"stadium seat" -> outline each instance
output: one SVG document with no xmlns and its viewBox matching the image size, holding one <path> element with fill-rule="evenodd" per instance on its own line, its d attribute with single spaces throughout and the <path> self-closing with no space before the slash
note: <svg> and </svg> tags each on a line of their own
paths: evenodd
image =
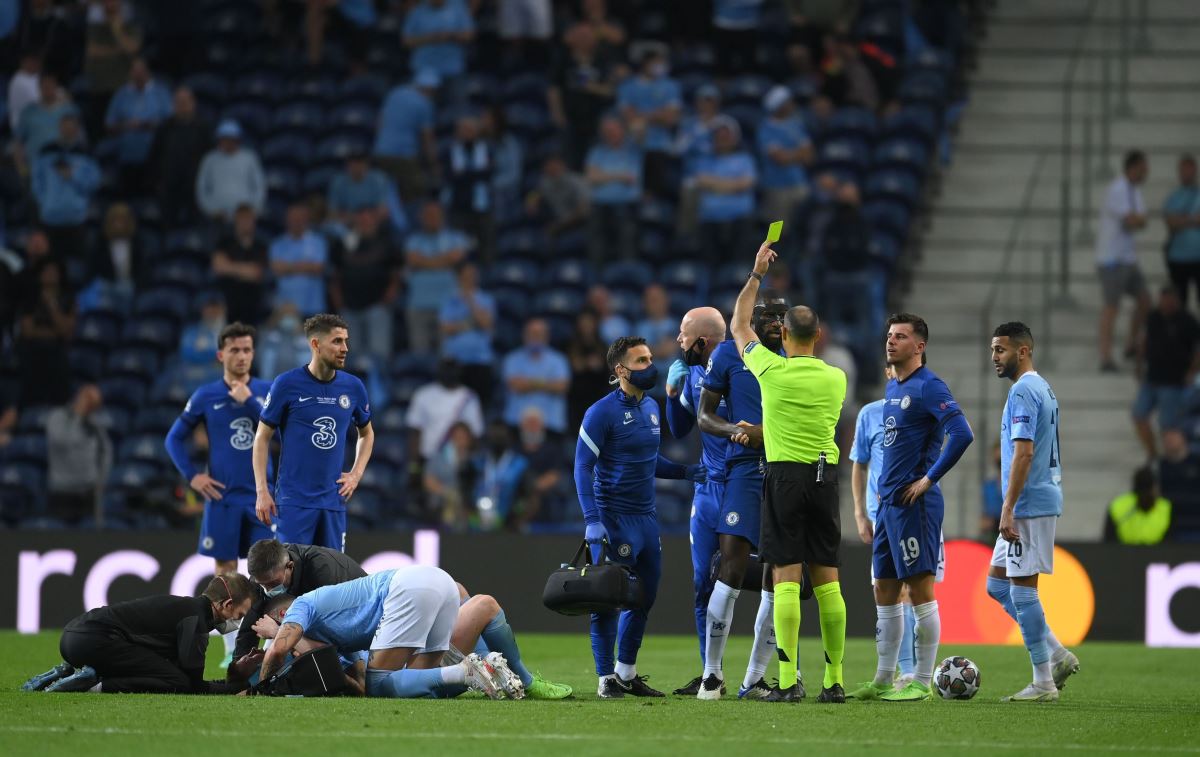
<svg viewBox="0 0 1200 757">
<path fill-rule="evenodd" d="M 572 287 L 582 291 L 588 288 L 595 277 L 595 273 L 590 263 L 586 260 L 574 258 L 557 259 L 545 273 L 543 285 L 549 287 Z"/>
<path fill-rule="evenodd" d="M 869 250 L 871 257 L 889 270 L 893 268 L 901 255 L 902 249 L 893 235 L 886 233 L 872 234 L 869 245 Z"/>
<path fill-rule="evenodd" d="M 109 474 L 107 486 L 114 491 L 129 494 L 139 495 L 159 480 L 160 476 L 160 471 L 154 464 L 138 461 L 123 461 L 114 465 Z"/>
<path fill-rule="evenodd" d="M 298 169 L 304 168 L 309 162 L 313 144 L 307 131 L 283 131 L 274 133 L 271 137 L 264 141 L 259 151 L 260 158 L 265 165 L 284 165 Z"/>
<path fill-rule="evenodd" d="M 210 243 L 209 236 L 203 228 L 182 228 L 168 232 L 165 246 L 169 254 L 174 257 L 191 257 L 206 256 L 209 252 Z"/>
<path fill-rule="evenodd" d="M 193 290 L 196 286 L 206 283 L 209 276 L 209 267 L 195 260 L 177 260 L 166 260 L 153 268 L 153 279 L 156 284 L 173 285 L 185 290 Z"/>
<path fill-rule="evenodd" d="M 880 230 L 886 230 L 894 234 L 901 240 L 908 235 L 910 214 L 905 205 L 893 200 L 872 200 L 872 201 L 864 203 L 862 213 L 869 221 L 873 229 Z"/>
<path fill-rule="evenodd" d="M 178 348 L 178 333 L 174 319 L 160 315 L 143 315 L 127 322 L 122 331 L 122 343 L 127 346 L 151 349 L 160 357 L 166 357 Z"/>
<path fill-rule="evenodd" d="M 177 324 L 181 324 L 189 318 L 191 311 L 190 300 L 174 287 L 170 288 L 151 289 L 140 293 L 135 298 L 134 309 L 135 316 L 140 318 L 154 316 L 165 317 Z"/>
<path fill-rule="evenodd" d="M 752 105 L 756 108 L 760 107 L 764 96 L 774 83 L 766 76 L 755 74 L 747 74 L 738 77 L 727 84 L 724 89 L 722 101 L 725 108 L 742 104 Z"/>
<path fill-rule="evenodd" d="M 542 75 L 534 73 L 525 73 L 509 77 L 500 85 L 501 95 L 501 101 L 507 104 L 524 103 L 534 105 L 544 105 L 549 83 L 547 79 Z"/>
<path fill-rule="evenodd" d="M 389 367 L 390 372 L 394 378 L 401 378 L 414 377 L 427 379 L 432 379 L 435 371 L 435 366 L 429 356 L 403 352 L 394 356 Z"/>
<path fill-rule="evenodd" d="M 885 138 L 902 137 L 919 140 L 928 146 L 932 145 L 937 136 L 940 120 L 933 108 L 925 106 L 907 106 L 885 118 L 882 124 L 881 136 Z"/>
<path fill-rule="evenodd" d="M 640 317 L 642 306 L 642 290 L 622 289 L 613 288 L 610 293 L 610 298 L 614 311 L 631 320 Z"/>
<path fill-rule="evenodd" d="M 134 406 L 130 411 L 136 411 L 133 426 L 133 433 L 148 433 L 165 435 L 178 416 L 182 408 L 173 408 L 143 407 L 139 410 Z M 105 394 L 106 400 L 109 395 Z"/>
<path fill-rule="evenodd" d="M 105 396 L 105 406 L 98 411 L 96 417 L 97 425 L 106 428 L 110 436 L 114 441 L 118 441 L 132 431 L 133 409 L 114 402 L 109 402 L 109 398 Z M 183 409 L 181 405 L 175 410 Z"/>
<path fill-rule="evenodd" d="M 92 311 L 80 316 L 77 323 L 74 342 L 76 346 L 93 346 L 104 348 L 114 345 L 118 337 L 120 328 L 119 319 L 110 314 Z"/>
<path fill-rule="evenodd" d="M 118 447 L 116 459 L 121 462 L 138 461 L 151 464 L 160 470 L 172 464 L 164 446 L 164 436 L 156 434 L 141 433 L 129 436 L 124 439 Z"/>
<path fill-rule="evenodd" d="M 650 265 L 642 261 L 634 260 L 615 261 L 606 265 L 602 273 L 602 283 L 609 288 L 635 289 L 640 290 L 652 283 L 654 276 L 654 272 Z"/>
<path fill-rule="evenodd" d="M 382 102 L 388 91 L 388 83 L 387 78 L 375 73 L 367 73 L 349 78 L 340 83 L 337 93 L 337 100 L 338 104 L 357 103 L 369 103 L 376 107 Z"/>
<path fill-rule="evenodd" d="M 403 431 L 397 432 L 385 432 L 379 431 L 376 435 L 373 458 L 377 457 L 381 460 L 385 461 L 397 469 L 403 469 L 408 459 L 408 443 L 407 432 Z M 397 486 L 402 482 L 396 480 Z"/>
<path fill-rule="evenodd" d="M 869 151 L 865 142 L 859 138 L 835 137 L 824 142 L 818 150 L 817 163 L 812 172 L 815 176 L 826 170 L 835 170 L 839 169 L 851 172 L 861 179 L 869 162 Z"/>
<path fill-rule="evenodd" d="M 918 181 L 924 177 L 929 161 L 929 152 L 922 142 L 909 138 L 891 138 L 882 142 L 876 147 L 873 158 L 873 167 L 877 169 L 898 169 L 907 171 Z"/>
<path fill-rule="evenodd" d="M 544 290 L 536 295 L 532 308 L 533 314 L 544 318 L 552 316 L 561 317 L 565 316 L 573 318 L 580 308 L 581 304 L 577 290 L 570 288 L 554 288 Z"/>
<path fill-rule="evenodd" d="M 945 104 L 947 96 L 947 86 L 944 75 L 938 71 L 928 70 L 918 70 L 906 75 L 899 88 L 898 95 L 903 104 L 922 104 L 939 107 Z"/>
<path fill-rule="evenodd" d="M 696 300 L 703 299 L 707 292 L 708 270 L 706 266 L 693 260 L 684 260 L 665 265 L 659 270 L 657 281 L 672 292 L 687 295 Z"/>
<path fill-rule="evenodd" d="M 300 170 L 289 165 L 268 164 L 264 170 L 266 184 L 269 197 L 282 199 L 285 203 L 289 202 L 299 194 L 302 188 L 302 174 Z"/>
<path fill-rule="evenodd" d="M 267 135 L 272 121 L 271 107 L 256 99 L 227 103 L 221 110 L 221 119 L 233 119 L 240 125 L 244 132 L 244 141 L 254 142 L 263 138 Z"/>
<path fill-rule="evenodd" d="M 188 76 L 183 83 L 191 89 L 197 99 L 210 107 L 217 108 L 223 105 L 229 94 L 229 88 L 227 80 L 222 76 L 213 72 L 203 72 Z"/>
<path fill-rule="evenodd" d="M 374 417 L 372 425 L 380 432 L 403 435 L 408 431 L 406 408 L 393 405 Z"/>
<path fill-rule="evenodd" d="M 360 487 L 346 503 L 346 514 L 348 522 L 348 530 L 369 531 L 376 527 L 382 516 L 383 493 L 378 490 L 363 490 L 360 483 Z"/>
<path fill-rule="evenodd" d="M 890 200 L 902 203 L 910 213 L 916 210 L 920 202 L 920 186 L 918 180 L 908 171 L 896 170 L 877 170 L 872 172 L 867 181 L 864 197 L 866 201 L 881 200 Z"/>
<path fill-rule="evenodd" d="M 518 259 L 501 259 L 487 272 L 486 279 L 489 288 L 493 286 L 520 289 L 530 292 L 537 286 L 539 279 L 539 274 L 537 266 L 528 260 Z"/>
<path fill-rule="evenodd" d="M 48 413 L 53 409 L 51 406 L 30 406 L 22 408 L 18 416 L 17 425 L 15 431 L 18 433 L 43 433 Z"/>
<path fill-rule="evenodd" d="M 75 344 L 70 348 L 68 357 L 71 369 L 71 375 L 75 380 L 94 382 L 104 375 L 108 348 L 89 344 Z"/>
<path fill-rule="evenodd" d="M 364 152 L 369 149 L 369 138 L 365 135 L 339 132 L 318 142 L 314 154 L 314 163 L 333 167 L 340 169 L 351 155 Z"/>
<path fill-rule="evenodd" d="M 324 122 L 322 132 L 327 135 L 350 135 L 367 139 L 373 138 L 376 126 L 377 111 L 375 106 L 358 103 L 346 103 L 335 107 L 329 112 Z"/>
<path fill-rule="evenodd" d="M 332 179 L 341 169 L 341 165 L 329 164 L 314 166 L 305 172 L 303 182 L 303 192 L 311 194 L 325 194 Z"/>
<path fill-rule="evenodd" d="M 47 441 L 44 432 L 34 432 L 13 436 L 7 445 L 0 447 L 0 460 L 6 462 L 31 464 L 43 470 L 47 463 Z"/>
<path fill-rule="evenodd" d="M 36 466 L 26 463 L 6 462 L 0 464 L 0 515 L 5 521 L 12 522 L 30 513 L 43 501 L 45 489 L 45 480 L 42 471 Z"/>
<path fill-rule="evenodd" d="M 109 378 L 128 377 L 139 379 L 147 386 L 159 371 L 159 360 L 158 355 L 155 351 L 138 347 L 123 346 L 113 351 L 109 356 L 106 362 L 106 373 Z"/>
<path fill-rule="evenodd" d="M 878 120 L 873 112 L 865 108 L 850 106 L 844 106 L 834 111 L 827 124 L 825 133 L 830 136 L 855 138 L 870 142 L 874 141 L 879 131 L 879 124 Z"/>
<path fill-rule="evenodd" d="M 338 98 L 339 86 L 335 77 L 325 75 L 295 79 L 287 89 L 287 101 L 301 101 L 321 107 L 333 103 Z"/>
<path fill-rule="evenodd" d="M 542 233 L 535 228 L 521 227 L 498 234 L 496 245 L 497 254 L 501 258 L 512 258 L 516 257 L 535 258 L 540 257 L 546 248 L 546 241 Z"/>
<path fill-rule="evenodd" d="M 324 113 L 321 105 L 310 102 L 300 101 L 292 101 L 275 109 L 270 125 L 271 134 L 276 135 L 282 133 L 315 135 L 319 132 L 324 119 Z"/>
</svg>

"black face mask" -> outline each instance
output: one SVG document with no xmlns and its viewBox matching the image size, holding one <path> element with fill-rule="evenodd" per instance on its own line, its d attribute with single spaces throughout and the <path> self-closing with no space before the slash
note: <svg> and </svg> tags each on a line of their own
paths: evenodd
<svg viewBox="0 0 1200 757">
<path fill-rule="evenodd" d="M 699 366 L 704 364 L 703 352 L 707 345 L 707 338 L 700 337 L 696 339 L 691 347 L 684 351 L 683 359 L 685 364 L 689 366 Z"/>
</svg>

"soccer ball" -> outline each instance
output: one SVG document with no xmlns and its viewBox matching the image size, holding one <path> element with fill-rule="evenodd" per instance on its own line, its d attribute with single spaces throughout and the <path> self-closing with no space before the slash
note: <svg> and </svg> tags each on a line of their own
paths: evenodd
<svg viewBox="0 0 1200 757">
<path fill-rule="evenodd" d="M 936 672 L 934 678 L 937 689 L 943 698 L 952 700 L 957 699 L 965 700 L 973 698 L 980 688 L 980 673 L 978 667 L 970 660 L 960 655 L 943 659 Z"/>
</svg>

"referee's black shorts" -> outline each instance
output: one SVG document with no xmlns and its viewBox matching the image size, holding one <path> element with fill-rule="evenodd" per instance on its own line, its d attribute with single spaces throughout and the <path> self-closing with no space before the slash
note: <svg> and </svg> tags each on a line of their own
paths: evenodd
<svg viewBox="0 0 1200 757">
<path fill-rule="evenodd" d="M 823 484 L 816 481 L 817 464 L 793 462 L 769 462 L 765 473 L 759 549 L 761 562 L 776 565 L 806 563 L 832 567 L 840 566 L 841 527 L 836 465 L 825 464 Z"/>
</svg>

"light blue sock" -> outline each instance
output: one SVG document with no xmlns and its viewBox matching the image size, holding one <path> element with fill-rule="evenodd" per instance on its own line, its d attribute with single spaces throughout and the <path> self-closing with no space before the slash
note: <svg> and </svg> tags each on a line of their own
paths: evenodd
<svg viewBox="0 0 1200 757">
<path fill-rule="evenodd" d="M 902 675 L 911 675 L 915 674 L 916 619 L 912 604 L 904 604 L 904 627 L 899 650 L 898 664 Z"/>
<path fill-rule="evenodd" d="M 367 695 L 373 697 L 406 698 L 432 698 L 438 696 L 438 690 L 445 683 L 440 668 L 419 670 L 403 669 L 394 671 L 382 670 L 367 670 Z"/>
<path fill-rule="evenodd" d="M 508 663 L 509 668 L 519 676 L 525 686 L 529 686 L 533 680 L 532 674 L 526 669 L 521 660 L 520 652 L 512 629 L 502 608 L 482 632 L 481 639 L 486 643 L 489 650 L 500 652 Z"/>
<path fill-rule="evenodd" d="M 1018 621 L 1034 670 L 1034 683 L 1052 686 L 1052 678 L 1049 665 L 1050 651 L 1046 641 L 1047 627 L 1043 608 L 1036 588 L 1013 585 L 1010 590 Z"/>
<path fill-rule="evenodd" d="M 1016 621 L 1017 615 L 1010 592 L 1010 583 L 1008 579 L 988 576 L 986 584 L 987 588 L 987 593 L 1002 606 L 1006 613 Z"/>
<path fill-rule="evenodd" d="M 473 651 L 473 652 L 483 659 L 487 654 L 492 651 L 489 647 L 482 635 L 478 639 Z"/>
</svg>

